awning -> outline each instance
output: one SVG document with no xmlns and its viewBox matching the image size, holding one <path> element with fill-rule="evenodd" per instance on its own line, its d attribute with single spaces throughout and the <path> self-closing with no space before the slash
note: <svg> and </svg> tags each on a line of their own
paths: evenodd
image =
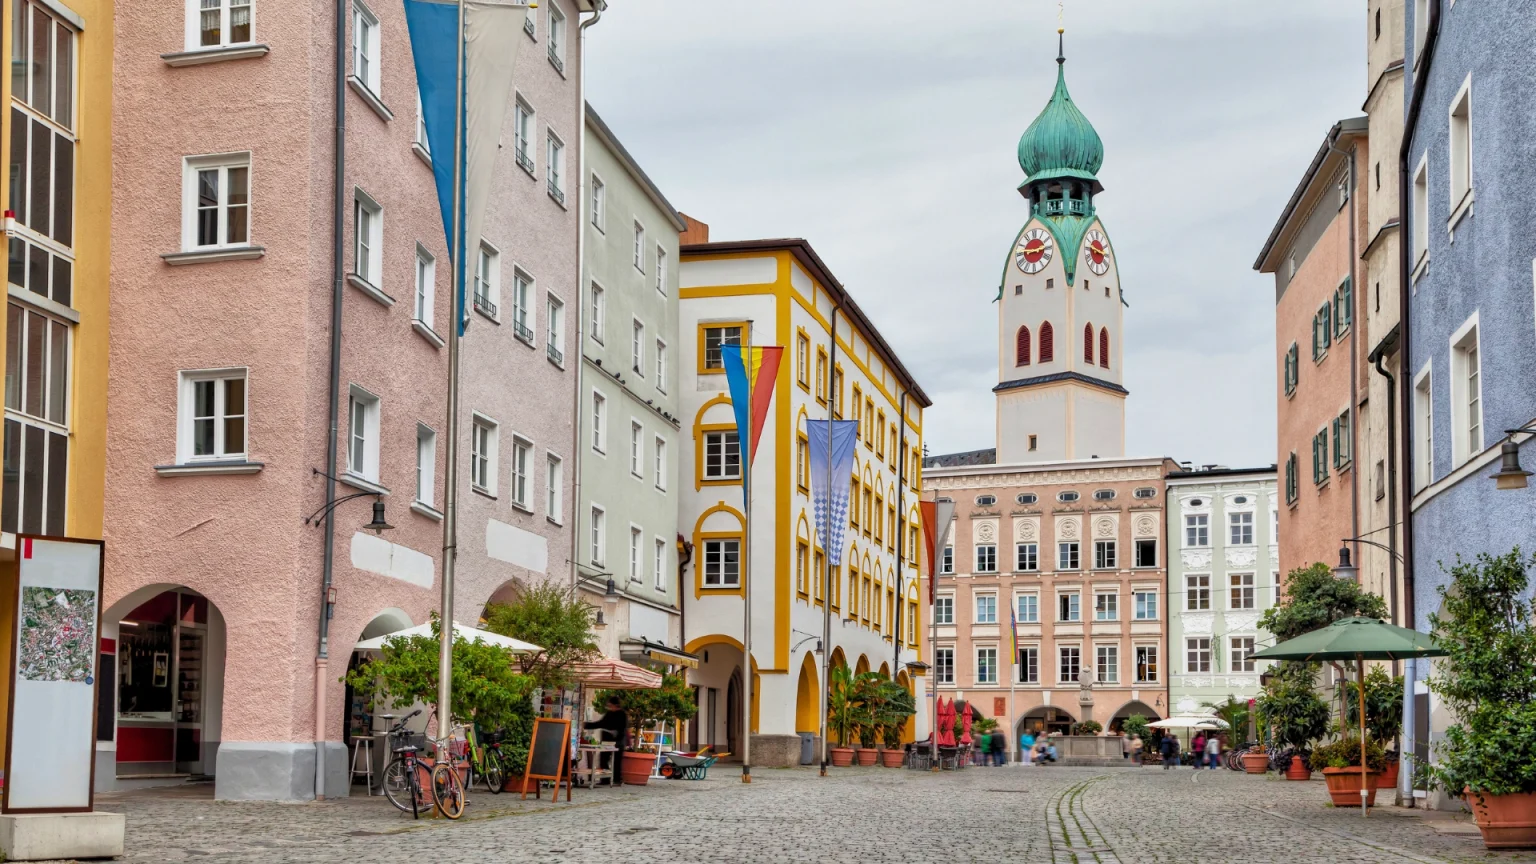
<svg viewBox="0 0 1536 864">
<path fill-rule="evenodd" d="M 570 671 L 581 684 L 594 689 L 655 689 L 662 685 L 662 676 L 655 672 L 613 658 L 598 658 L 591 661 L 572 664 Z"/>
<path fill-rule="evenodd" d="M 514 654 L 532 654 L 543 650 L 540 646 L 491 632 L 465 626 L 455 621 L 453 627 L 455 637 L 492 644 L 510 649 Z M 395 637 L 432 636 L 431 622 L 359 642 L 354 646 L 353 651 L 380 651 L 388 639 Z"/>
<path fill-rule="evenodd" d="M 648 661 L 689 668 L 699 668 L 700 658 L 696 655 L 688 652 L 645 640 L 623 642 L 620 646 L 621 657 L 634 661 Z"/>
</svg>

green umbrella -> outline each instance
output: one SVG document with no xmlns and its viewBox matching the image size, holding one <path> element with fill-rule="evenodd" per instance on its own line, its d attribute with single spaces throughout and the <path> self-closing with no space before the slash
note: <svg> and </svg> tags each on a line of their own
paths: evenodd
<svg viewBox="0 0 1536 864">
<path fill-rule="evenodd" d="M 1254 653 L 1253 659 L 1292 660 L 1313 662 L 1352 661 L 1356 663 L 1358 680 L 1361 753 L 1362 801 L 1362 817 L 1366 814 L 1369 776 L 1367 772 L 1363 664 L 1365 660 L 1394 660 L 1425 657 L 1445 656 L 1447 652 L 1437 647 L 1431 637 L 1426 634 L 1388 624 L 1373 618 L 1353 617 L 1336 621 L 1330 625 Z"/>
</svg>

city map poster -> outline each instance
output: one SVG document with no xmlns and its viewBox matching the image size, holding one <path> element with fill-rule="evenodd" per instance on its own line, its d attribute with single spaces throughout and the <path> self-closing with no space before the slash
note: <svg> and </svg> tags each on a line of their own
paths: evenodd
<svg viewBox="0 0 1536 864">
<path fill-rule="evenodd" d="M 94 590 L 25 586 L 21 590 L 19 614 L 20 630 L 18 643 L 17 670 L 20 677 L 31 681 L 67 682 L 93 686 L 96 645 L 97 598 Z"/>
</svg>

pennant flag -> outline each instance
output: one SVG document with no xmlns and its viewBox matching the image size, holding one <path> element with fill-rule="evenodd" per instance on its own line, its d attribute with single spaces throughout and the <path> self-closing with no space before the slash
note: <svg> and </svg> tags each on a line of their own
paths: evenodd
<svg viewBox="0 0 1536 864">
<path fill-rule="evenodd" d="M 1011 672 L 1015 677 L 1009 680 L 1016 680 L 1016 673 L 1015 668 L 1018 661 L 1019 652 L 1017 628 L 1018 624 L 1016 616 L 1016 605 L 1010 605 L 1010 668 Z"/>
<path fill-rule="evenodd" d="M 721 352 L 737 423 L 742 455 L 744 483 L 748 474 L 767 415 L 779 369 L 783 348 L 778 346 L 746 347 L 738 345 L 722 345 Z M 747 434 L 750 430 L 750 443 Z"/>
<path fill-rule="evenodd" d="M 928 559 L 930 580 L 929 602 L 931 606 L 935 599 L 936 577 L 939 570 L 939 560 L 938 553 L 946 544 L 953 519 L 955 507 L 953 501 L 941 500 L 937 502 L 920 502 L 920 511 L 924 526 L 925 543 Z"/>
<path fill-rule="evenodd" d="M 858 435 L 858 422 L 850 420 L 836 421 L 806 420 L 813 503 L 818 538 L 833 567 L 841 566 L 844 533 L 847 526 L 852 470 Z"/>
<path fill-rule="evenodd" d="M 931 501 L 920 501 L 919 505 L 923 539 L 924 560 L 927 564 L 926 572 L 929 578 L 929 601 L 930 607 L 935 599 L 934 589 L 936 581 L 935 575 L 937 571 L 935 556 L 935 536 L 936 518 L 935 513 L 936 503 Z"/>
<path fill-rule="evenodd" d="M 469 317 L 465 297 L 467 248 L 478 248 L 508 101 L 511 97 L 512 75 L 528 6 L 482 2 L 445 2 L 441 0 L 403 0 L 409 33 L 437 194 L 458 286 L 454 312 L 461 336 Z M 460 238 L 454 238 L 454 147 L 456 126 L 462 131 L 460 220 L 463 227 Z M 459 9 L 463 8 L 464 72 L 461 91 L 458 85 Z M 458 96 L 463 95 L 463 118 L 455 124 Z"/>
</svg>

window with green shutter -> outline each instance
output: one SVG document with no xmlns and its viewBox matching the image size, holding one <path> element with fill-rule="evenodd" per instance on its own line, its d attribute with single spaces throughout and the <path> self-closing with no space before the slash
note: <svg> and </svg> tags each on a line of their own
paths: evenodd
<svg viewBox="0 0 1536 864">
<path fill-rule="evenodd" d="M 1297 459 L 1296 455 L 1293 451 L 1288 456 L 1286 461 L 1285 488 L 1287 502 L 1292 503 L 1297 500 L 1298 494 Z"/>
<path fill-rule="evenodd" d="M 1351 440 L 1350 417 L 1347 412 L 1332 420 L 1333 458 L 1333 468 L 1342 469 L 1348 466 L 1351 460 Z"/>
<path fill-rule="evenodd" d="M 1285 382 L 1285 391 L 1287 395 L 1293 394 L 1297 387 L 1299 379 L 1299 355 L 1298 346 L 1293 342 L 1288 349 L 1284 360 Z"/>
<path fill-rule="evenodd" d="M 1351 277 L 1347 277 L 1334 293 L 1332 318 L 1334 335 L 1341 338 L 1349 328 L 1352 322 L 1352 281 Z"/>
<path fill-rule="evenodd" d="M 1313 463 L 1314 485 L 1320 485 L 1328 480 L 1329 475 L 1328 452 L 1328 430 L 1324 429 L 1318 432 L 1313 439 Z"/>
</svg>

